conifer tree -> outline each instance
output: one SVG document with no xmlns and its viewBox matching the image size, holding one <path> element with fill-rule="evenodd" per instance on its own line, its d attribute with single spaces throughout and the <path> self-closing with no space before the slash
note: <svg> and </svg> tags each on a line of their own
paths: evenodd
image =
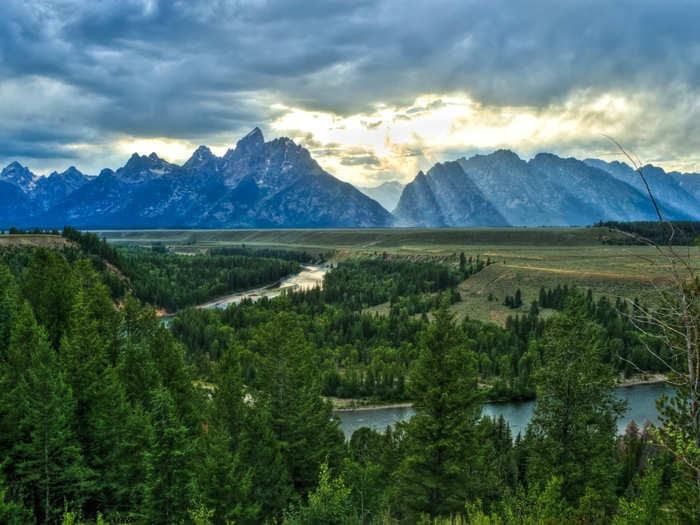
<svg viewBox="0 0 700 525">
<path fill-rule="evenodd" d="M 145 490 L 145 499 L 146 519 L 148 523 L 167 525 L 186 519 L 187 511 L 196 495 L 194 475 L 191 463 L 191 447 L 187 435 L 187 428 L 182 424 L 171 395 L 165 388 L 160 387 L 152 392 L 152 424 L 148 450 L 145 454 L 146 475 Z"/>
<path fill-rule="evenodd" d="M 21 339 L 30 345 L 24 348 L 29 354 L 28 365 L 11 395 L 22 408 L 18 423 L 19 436 L 12 449 L 12 463 L 16 466 L 19 483 L 33 500 L 37 517 L 41 521 L 48 522 L 53 521 L 67 500 L 80 506 L 92 488 L 92 474 L 86 467 L 72 425 L 75 420 L 75 402 L 55 353 L 51 348 L 45 331 L 35 323 L 30 309 L 25 305 L 20 314 L 16 330 L 24 333 L 13 333 L 13 346 Z"/>
<path fill-rule="evenodd" d="M 50 343 L 57 349 L 62 336 L 68 327 L 74 292 L 74 283 L 70 266 L 59 251 L 38 248 L 34 252 L 29 264 L 25 270 L 22 280 L 22 293 L 25 299 L 31 303 L 37 321 L 45 327 Z"/>
<path fill-rule="evenodd" d="M 338 422 L 333 418 L 331 405 L 321 398 L 320 378 L 316 371 L 318 365 L 311 346 L 294 316 L 283 313 L 261 326 L 251 342 L 251 348 L 260 358 L 259 372 L 255 382 L 258 387 L 269 398 L 273 428 L 295 488 L 299 493 L 306 493 L 317 481 L 318 468 L 326 458 L 333 464 L 339 464 L 344 437 L 338 427 Z"/>
<path fill-rule="evenodd" d="M 587 490 L 597 498 L 597 506 L 609 509 L 614 503 L 616 477 L 615 458 L 616 421 L 624 411 L 624 404 L 614 398 L 614 372 L 611 366 L 601 361 L 604 341 L 602 328 L 588 317 L 586 302 L 577 295 L 567 306 L 564 312 L 553 317 L 540 342 L 543 355 L 542 367 L 536 372 L 537 402 L 528 432 L 531 454 L 529 469 L 530 482 L 545 484 L 553 475 L 562 479 L 562 494 L 571 505 L 576 505 Z"/>
<path fill-rule="evenodd" d="M 19 294 L 18 287 L 15 280 L 8 267 L 0 263 L 0 360 L 4 359 L 2 355 L 6 352 L 10 342 L 10 336 L 19 304 Z"/>
<path fill-rule="evenodd" d="M 484 459 L 477 435 L 477 424 L 481 410 L 481 398 L 477 388 L 474 354 L 463 344 L 448 309 L 448 303 L 444 300 L 433 321 L 422 335 L 418 357 L 410 374 L 409 388 L 413 398 L 416 413 L 406 426 L 407 451 L 398 473 L 397 483 L 400 494 L 400 508 L 405 509 L 408 517 L 415 520 L 422 512 L 431 516 L 446 515 L 460 511 L 466 500 L 480 496 L 484 488 L 479 485 Z"/>
</svg>

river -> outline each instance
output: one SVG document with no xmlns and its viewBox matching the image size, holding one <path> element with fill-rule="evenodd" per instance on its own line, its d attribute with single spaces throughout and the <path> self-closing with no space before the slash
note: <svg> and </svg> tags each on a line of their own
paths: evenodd
<svg viewBox="0 0 700 525">
<path fill-rule="evenodd" d="M 221 297 L 198 306 L 198 308 L 203 308 L 207 309 L 214 308 L 226 308 L 232 304 L 238 304 L 248 297 L 254 301 L 264 297 L 271 298 L 276 297 L 287 291 L 299 291 L 309 289 L 322 284 L 324 276 L 329 270 L 328 266 L 305 265 L 299 273 L 288 276 L 274 285 L 269 286 L 257 289 L 240 292 Z"/>
<path fill-rule="evenodd" d="M 656 399 L 664 393 L 669 394 L 673 391 L 662 383 L 655 383 L 616 388 L 615 394 L 618 398 L 626 400 L 628 404 L 628 409 L 624 416 L 618 421 L 618 433 L 622 433 L 631 420 L 636 421 L 640 429 L 646 420 L 652 423 L 658 423 L 658 414 L 655 404 Z M 348 440 L 354 431 L 365 426 L 381 432 L 398 421 L 404 421 L 410 419 L 414 412 L 411 407 L 387 407 L 379 408 L 339 411 L 335 412 L 341 421 L 341 428 Z M 514 438 L 519 432 L 523 433 L 532 416 L 535 401 L 517 402 L 489 403 L 484 405 L 482 414 L 496 417 L 503 415 L 510 426 Z"/>
<path fill-rule="evenodd" d="M 284 292 L 293 290 L 298 291 L 309 289 L 322 285 L 324 276 L 329 270 L 329 266 L 313 265 L 304 265 L 299 273 L 291 275 L 283 279 L 278 283 L 261 288 L 239 292 L 217 298 L 197 306 L 197 308 L 211 309 L 216 308 L 224 309 L 233 304 L 238 304 L 247 298 L 257 301 L 263 297 L 271 298 L 279 296 Z M 167 324 L 174 316 L 174 314 L 167 314 L 160 317 Z"/>
</svg>

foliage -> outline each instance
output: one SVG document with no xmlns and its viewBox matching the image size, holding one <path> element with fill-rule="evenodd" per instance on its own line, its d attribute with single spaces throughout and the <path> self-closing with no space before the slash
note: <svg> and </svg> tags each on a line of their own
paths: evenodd
<svg viewBox="0 0 700 525">
<path fill-rule="evenodd" d="M 150 308 L 128 293 L 116 306 L 100 271 L 79 253 L 36 249 L 4 253 L 0 270 L 0 522 L 6 523 L 280 523 L 575 523 L 693 522 L 696 506 L 692 460 L 692 427 L 687 426 L 688 402 L 681 390 L 665 413 L 665 434 L 654 436 L 631 425 L 624 436 L 615 437 L 615 421 L 620 408 L 610 394 L 613 374 L 623 370 L 622 356 L 634 356 L 642 345 L 654 343 L 625 322 L 624 303 L 597 300 L 572 288 L 543 290 L 540 301 L 563 311 L 545 319 L 536 304 L 502 328 L 470 320 L 455 322 L 449 313 L 452 268 L 429 269 L 420 262 L 353 263 L 342 270 L 330 296 L 321 288 L 233 306 L 224 311 L 184 310 L 167 329 Z M 329 402 L 321 396 L 329 393 L 415 400 L 416 417 L 383 433 L 361 428 L 345 443 Z M 537 410 L 529 431 L 513 438 L 505 421 L 480 417 L 485 396 L 526 397 L 537 387 Z M 400 294 L 386 317 L 361 311 L 368 299 L 399 291 L 437 296 L 442 303 L 433 319 L 411 315 Z M 680 432 L 675 450 L 665 443 L 673 428 Z M 434 292 L 437 275 L 447 275 L 442 294 Z"/>
<path fill-rule="evenodd" d="M 570 301 L 564 312 L 555 317 L 545 332 L 539 346 L 542 364 L 536 374 L 538 389 L 537 403 L 528 431 L 530 454 L 528 477 L 530 481 L 544 483 L 554 474 L 563 480 L 562 495 L 574 507 L 586 496 L 594 497 L 598 508 L 606 509 L 614 506 L 616 473 L 614 467 L 616 422 L 625 407 L 613 395 L 613 368 L 602 362 L 603 328 L 588 316 L 584 301 Z"/>
</svg>

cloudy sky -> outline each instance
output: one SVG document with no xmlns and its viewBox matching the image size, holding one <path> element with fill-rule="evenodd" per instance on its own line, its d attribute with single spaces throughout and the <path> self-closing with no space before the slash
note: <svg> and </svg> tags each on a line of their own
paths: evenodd
<svg viewBox="0 0 700 525">
<path fill-rule="evenodd" d="M 286 135 L 309 148 L 323 167 L 343 180 L 371 185 L 389 179 L 407 180 L 438 161 L 508 147 L 527 159 L 539 150 L 580 157 L 620 158 L 603 134 L 613 136 L 645 161 L 683 171 L 700 171 L 700 4 L 696 1 L 588 1 L 467 0 L 414 2 L 407 0 L 251 0 L 174 1 L 170 0 L 1 0 L 0 5 L 0 165 L 16 159 L 42 174 L 74 165 L 91 174 L 103 167 L 118 168 L 135 151 L 144 154 L 154 151 L 171 161 L 183 162 L 200 143 L 220 154 L 256 125 L 270 138 Z"/>
</svg>

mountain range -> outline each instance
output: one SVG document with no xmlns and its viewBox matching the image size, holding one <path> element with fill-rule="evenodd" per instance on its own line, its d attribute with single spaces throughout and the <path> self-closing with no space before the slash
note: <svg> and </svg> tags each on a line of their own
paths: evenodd
<svg viewBox="0 0 700 525">
<path fill-rule="evenodd" d="M 264 228 L 514 226 L 553 226 L 586 225 L 601 221 L 655 220 L 655 214 L 639 175 L 626 164 L 595 159 L 578 160 L 542 153 L 527 162 L 508 150 L 435 164 L 427 173 L 419 172 L 407 186 L 393 180 L 373 188 L 356 188 L 324 171 L 306 149 L 283 137 L 267 142 L 257 127 L 219 158 L 207 146 L 200 146 L 183 165 L 171 164 L 153 153 L 145 157 L 134 153 L 125 165 L 115 171 L 104 169 L 96 176 L 88 176 L 72 167 L 61 173 L 39 176 L 15 161 L 0 172 L 0 228 L 19 227 L 59 228 L 66 225 L 82 228 Z M 642 169 L 665 217 L 676 220 L 700 220 L 700 174 L 668 172 L 649 164 Z"/>
<path fill-rule="evenodd" d="M 360 191 L 378 202 L 386 209 L 390 211 L 395 208 L 400 198 L 402 192 L 405 185 L 395 180 L 391 180 L 374 187 L 357 187 Z"/>
<path fill-rule="evenodd" d="M 480 155 L 437 164 L 426 173 L 420 172 L 404 189 L 394 213 L 396 225 L 434 227 L 457 226 L 566 226 L 589 225 L 599 221 L 625 221 L 656 220 L 656 215 L 639 175 L 626 164 L 592 159 L 580 160 L 543 153 L 526 162 L 509 150 L 500 150 L 488 155 Z M 648 165 L 643 167 L 643 172 L 665 218 L 676 220 L 700 220 L 700 174 L 667 173 L 659 167 Z"/>
<path fill-rule="evenodd" d="M 352 186 L 325 172 L 311 157 L 308 151 L 287 138 L 279 138 L 266 143 L 260 130 L 256 127 L 222 157 L 217 157 L 205 146 L 200 146 L 182 166 L 165 161 L 153 153 L 147 156 L 133 154 L 126 164 L 115 171 L 105 169 L 96 177 L 88 177 L 72 168 L 63 173 L 41 178 L 15 162 L 3 170 L 0 177 L 0 227 L 19 226 L 61 227 L 67 224 L 80 228 L 302 228 L 391 226 L 393 218 L 382 206 Z"/>
</svg>

